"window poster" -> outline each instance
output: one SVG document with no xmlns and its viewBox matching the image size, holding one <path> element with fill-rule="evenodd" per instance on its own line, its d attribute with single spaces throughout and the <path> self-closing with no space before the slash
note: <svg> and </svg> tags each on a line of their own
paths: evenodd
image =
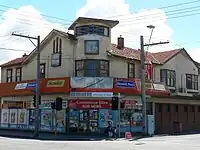
<svg viewBox="0 0 200 150">
<path fill-rule="evenodd" d="M 41 130 L 46 131 L 52 131 L 53 129 L 53 125 L 52 127 L 53 121 L 53 113 L 52 109 L 42 109 L 41 112 Z"/>
<path fill-rule="evenodd" d="M 29 129 L 34 129 L 35 127 L 35 109 L 30 109 L 29 112 L 29 122 L 28 120 Z"/>
<path fill-rule="evenodd" d="M 56 131 L 59 132 L 65 132 L 65 128 L 66 118 L 66 110 L 61 110 L 56 112 L 56 117 L 54 117 L 54 127 L 56 127 Z"/>
<path fill-rule="evenodd" d="M 8 125 L 9 111 L 9 109 L 2 109 L 1 112 L 1 127 L 6 127 L 7 129 Z"/>
<path fill-rule="evenodd" d="M 108 123 L 111 119 L 112 121 L 112 110 L 110 109 L 99 109 L 99 128 L 104 128 L 108 127 Z"/>
<path fill-rule="evenodd" d="M 9 124 L 10 128 L 17 128 L 17 120 L 18 118 L 17 114 L 18 110 L 16 109 L 10 109 L 9 116 Z"/>
<path fill-rule="evenodd" d="M 79 114 L 77 109 L 70 109 L 69 112 L 69 130 L 72 132 L 76 132 L 78 128 L 78 114 Z"/>
<path fill-rule="evenodd" d="M 18 121 L 17 119 L 18 123 L 18 128 L 23 128 L 23 129 L 27 128 L 28 124 L 27 125 L 28 121 L 27 123 L 28 111 L 25 109 L 18 109 Z"/>
<path fill-rule="evenodd" d="M 98 110 L 89 110 L 89 128 L 90 132 L 97 132 L 98 130 Z"/>
</svg>

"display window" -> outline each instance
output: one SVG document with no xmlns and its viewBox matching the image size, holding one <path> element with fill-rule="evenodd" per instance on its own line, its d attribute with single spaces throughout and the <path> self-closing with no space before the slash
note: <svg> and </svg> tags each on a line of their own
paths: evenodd
<svg viewBox="0 0 200 150">
<path fill-rule="evenodd" d="M 137 102 L 137 101 L 130 100 L 126 100 L 124 101 L 125 105 L 124 109 L 121 109 L 120 114 L 120 122 L 121 126 L 142 126 L 143 115 L 142 110 L 142 105 Z"/>
<path fill-rule="evenodd" d="M 112 119 L 111 102 L 108 100 L 70 100 L 68 104 L 69 114 L 69 131 L 72 132 L 99 132 L 99 129 L 107 127 L 107 122 Z"/>
</svg>

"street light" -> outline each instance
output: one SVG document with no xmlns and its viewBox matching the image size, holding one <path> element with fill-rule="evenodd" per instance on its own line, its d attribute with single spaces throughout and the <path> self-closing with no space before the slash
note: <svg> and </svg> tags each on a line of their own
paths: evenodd
<svg viewBox="0 0 200 150">
<path fill-rule="evenodd" d="M 154 25 L 148 25 L 147 28 L 152 29 L 156 28 L 155 27 Z"/>
<path fill-rule="evenodd" d="M 144 41 L 143 36 L 140 37 L 141 49 L 140 53 L 141 63 L 141 98 L 143 105 L 143 121 L 144 133 L 146 136 L 148 131 L 147 126 L 147 121 L 146 106 L 146 100 L 145 85 L 145 59 L 146 59 L 144 47 Z M 156 26 L 150 25 L 148 25 L 147 28 L 151 29 L 151 35 L 150 33 L 149 43 L 150 43 L 152 36 L 153 31 L 155 27 Z M 148 51 L 149 46 L 148 44 L 147 49 Z"/>
</svg>

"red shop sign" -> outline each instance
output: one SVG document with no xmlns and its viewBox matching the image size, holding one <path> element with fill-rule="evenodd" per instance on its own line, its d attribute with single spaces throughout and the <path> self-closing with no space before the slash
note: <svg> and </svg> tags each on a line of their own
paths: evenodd
<svg viewBox="0 0 200 150">
<path fill-rule="evenodd" d="M 153 68 L 151 63 L 146 63 L 145 66 L 145 79 L 147 80 L 151 80 L 153 76 Z"/>
<path fill-rule="evenodd" d="M 83 109 L 91 109 L 106 108 L 111 108 L 111 101 L 107 100 L 70 100 L 68 104 L 68 108 L 72 108 Z"/>
<path fill-rule="evenodd" d="M 138 101 L 132 100 L 123 100 L 121 101 L 125 103 L 125 109 L 132 109 L 136 106 L 137 102 Z"/>
</svg>

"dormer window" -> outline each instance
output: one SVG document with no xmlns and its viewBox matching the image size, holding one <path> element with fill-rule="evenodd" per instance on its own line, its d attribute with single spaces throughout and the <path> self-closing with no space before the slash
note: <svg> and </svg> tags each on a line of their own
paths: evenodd
<svg viewBox="0 0 200 150">
<path fill-rule="evenodd" d="M 109 29 L 108 27 L 97 25 L 95 25 L 91 24 L 93 25 L 88 25 L 80 26 L 76 27 L 75 31 L 75 35 L 78 36 L 80 36 L 88 34 L 96 34 L 102 36 L 108 36 L 108 37 L 110 36 Z"/>
</svg>

